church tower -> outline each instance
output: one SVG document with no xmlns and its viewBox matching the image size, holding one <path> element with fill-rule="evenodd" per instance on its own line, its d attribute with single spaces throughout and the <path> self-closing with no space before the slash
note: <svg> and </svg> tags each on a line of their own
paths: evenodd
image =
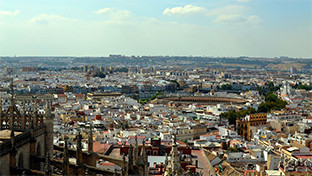
<svg viewBox="0 0 312 176">
<path fill-rule="evenodd" d="M 180 161 L 180 157 L 177 146 L 176 139 L 176 135 L 174 135 L 173 140 L 172 148 L 171 150 L 170 157 L 171 157 L 169 161 L 167 161 L 165 162 L 169 164 L 167 164 L 164 176 L 178 176 L 183 175 L 184 171 L 182 167 L 181 166 Z"/>
</svg>

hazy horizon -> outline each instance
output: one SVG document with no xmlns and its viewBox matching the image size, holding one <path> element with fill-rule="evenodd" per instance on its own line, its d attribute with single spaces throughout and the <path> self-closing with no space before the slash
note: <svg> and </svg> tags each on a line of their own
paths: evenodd
<svg viewBox="0 0 312 176">
<path fill-rule="evenodd" d="M 90 1 L 82 0 L 50 0 L 40 1 L 36 0 L 22 1 L 14 0 L 10 1 L 0 0 L 0 55 L 12 57 L 16 56 L 48 56 L 55 57 L 59 56 L 72 57 L 106 57 L 110 54 L 115 53 L 129 56 L 133 55 L 146 56 L 194 56 L 217 57 L 238 57 L 242 56 L 271 58 L 283 56 L 294 58 L 312 58 L 312 1 L 304 0 L 295 1 L 291 0 L 280 1 L 256 0 L 212 0 L 206 1 L 196 0 L 192 1 L 180 0 L 163 0 L 151 1 L 135 0 L 131 1 L 119 0 L 109 0 L 105 1 L 99 0 Z"/>
</svg>

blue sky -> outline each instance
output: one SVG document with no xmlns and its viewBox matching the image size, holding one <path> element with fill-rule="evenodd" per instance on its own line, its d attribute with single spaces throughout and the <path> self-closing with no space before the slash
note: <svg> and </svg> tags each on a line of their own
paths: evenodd
<svg viewBox="0 0 312 176">
<path fill-rule="evenodd" d="M 106 56 L 110 54 L 139 55 L 179 55 L 214 56 L 234 56 L 273 57 L 285 56 L 294 57 L 312 57 L 312 0 L 178 0 L 26 0 L 0 0 L 0 56 L 49 56 Z"/>
</svg>

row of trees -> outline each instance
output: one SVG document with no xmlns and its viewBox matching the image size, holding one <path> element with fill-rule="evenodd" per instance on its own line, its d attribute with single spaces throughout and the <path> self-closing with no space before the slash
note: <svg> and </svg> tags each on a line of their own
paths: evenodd
<svg viewBox="0 0 312 176">
<path fill-rule="evenodd" d="M 148 102 L 157 98 L 157 96 L 163 95 L 165 94 L 161 92 L 157 92 L 157 93 L 153 95 L 150 99 L 141 99 L 140 98 L 139 103 L 144 104 L 148 103 Z"/>
<path fill-rule="evenodd" d="M 298 84 L 294 84 L 296 85 L 292 86 L 293 88 L 298 89 L 304 89 L 308 91 L 312 90 L 312 85 L 308 85 Z"/>
</svg>

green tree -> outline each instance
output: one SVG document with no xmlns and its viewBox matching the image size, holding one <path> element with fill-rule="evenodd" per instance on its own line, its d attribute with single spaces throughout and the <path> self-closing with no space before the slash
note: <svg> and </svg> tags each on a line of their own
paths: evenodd
<svg viewBox="0 0 312 176">
<path fill-rule="evenodd" d="M 229 84 L 223 84 L 220 88 L 220 90 L 231 90 L 232 88 L 233 87 Z"/>
<path fill-rule="evenodd" d="M 241 117 L 245 117 L 246 115 L 256 113 L 257 111 L 252 107 L 248 107 L 248 108 L 244 110 L 236 111 L 234 109 L 229 111 L 225 113 L 221 113 L 220 116 L 222 118 L 228 119 L 230 125 L 231 124 L 236 125 L 236 120 Z"/>
<path fill-rule="evenodd" d="M 258 108 L 258 112 L 266 113 L 271 111 L 272 110 L 279 110 L 285 108 L 285 107 L 287 103 L 287 102 L 282 100 L 277 97 L 277 95 L 271 92 L 267 93 L 267 94 L 265 98 L 265 102 L 261 103 Z"/>
<path fill-rule="evenodd" d="M 157 93 L 153 95 L 150 99 L 151 100 L 153 100 L 157 98 L 157 96 L 162 95 L 163 95 L 165 94 L 161 92 L 157 92 Z"/>
<path fill-rule="evenodd" d="M 149 101 L 146 99 L 141 99 L 140 98 L 139 103 L 144 104 L 145 104 Z"/>
</svg>

